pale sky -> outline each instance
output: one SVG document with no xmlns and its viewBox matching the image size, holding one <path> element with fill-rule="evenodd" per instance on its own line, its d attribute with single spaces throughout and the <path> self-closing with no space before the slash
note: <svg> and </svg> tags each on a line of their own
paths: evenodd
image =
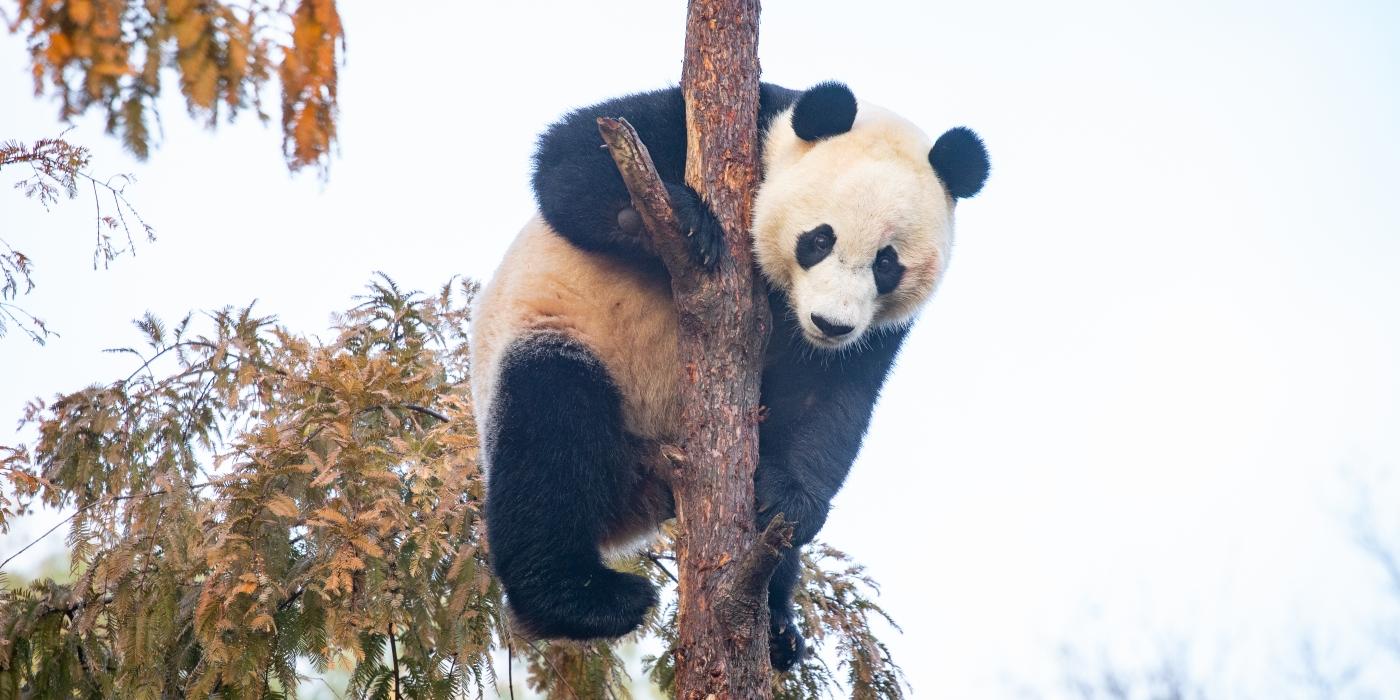
<svg viewBox="0 0 1400 700">
<path fill-rule="evenodd" d="M 994 169 L 982 194 L 959 205 L 957 242 L 946 282 L 919 321 L 886 388 L 863 453 L 821 537 L 855 556 L 884 587 L 880 600 L 905 630 L 888 638 L 918 697 L 1017 697 L 1021 685 L 1054 689 L 1060 645 L 1132 662 L 1176 647 L 1229 697 L 1303 697 L 1287 680 L 1303 635 L 1320 640 L 1325 663 L 1361 663 L 1371 688 L 1400 688 L 1400 663 L 1374 654 L 1369 635 L 1400 612 L 1380 594 L 1382 577 L 1354 550 L 1346 524 L 1353 487 L 1343 473 L 1381 474 L 1400 465 L 1400 177 L 1400 5 L 1392 2 L 770 2 L 764 9 L 760 50 L 766 80 L 797 88 L 830 78 L 938 133 L 964 123 L 985 137 Z M 81 120 L 69 138 L 92 147 L 96 173 L 134 172 L 130 196 L 161 236 L 103 272 L 91 271 L 92 201 L 83 196 L 48 213 L 0 180 L 0 235 L 36 259 L 38 290 L 23 303 L 63 335 L 40 349 L 16 334 L 0 340 L 0 443 L 10 442 L 24 400 L 114 378 L 130 361 L 99 350 L 137 341 L 128 321 L 150 310 L 164 317 L 256 299 L 293 329 L 317 331 L 380 269 L 408 287 L 434 288 L 455 273 L 485 279 L 533 207 L 527 175 L 534 134 L 569 108 L 679 80 L 683 2 L 422 2 L 393 15 L 386 4 L 342 0 L 350 52 L 341 79 L 340 152 L 327 183 L 286 174 L 277 133 L 249 116 L 211 133 L 190 122 L 177 98 L 163 102 L 164 140 L 148 163 L 133 162 L 95 119 Z M 0 34 L 0 140 L 56 135 L 56 105 L 32 98 L 23 40 Z M 42 530 L 36 522 L 0 540 L 3 552 Z M 36 550 L 15 563 L 33 568 L 45 554 Z"/>
</svg>

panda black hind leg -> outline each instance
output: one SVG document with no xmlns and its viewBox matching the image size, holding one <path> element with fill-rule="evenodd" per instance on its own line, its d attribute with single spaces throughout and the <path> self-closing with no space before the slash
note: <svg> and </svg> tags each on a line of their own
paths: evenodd
<svg viewBox="0 0 1400 700">
<path fill-rule="evenodd" d="M 645 578 L 612 570 L 604 565 L 597 546 L 610 524 L 625 516 L 629 496 L 636 486 L 632 442 L 623 427 L 620 394 L 605 368 L 586 346 L 562 332 L 537 332 L 514 341 L 504 352 L 491 411 L 486 446 L 489 471 L 486 505 L 486 522 L 493 566 L 503 585 L 515 625 L 527 637 L 585 639 L 617 637 L 636 629 L 658 598 L 652 585 Z"/>
</svg>

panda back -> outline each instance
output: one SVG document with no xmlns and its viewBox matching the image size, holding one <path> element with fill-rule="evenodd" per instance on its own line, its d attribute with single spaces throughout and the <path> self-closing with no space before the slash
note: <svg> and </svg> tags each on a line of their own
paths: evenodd
<svg viewBox="0 0 1400 700">
<path fill-rule="evenodd" d="M 580 250 L 554 231 L 537 215 L 521 230 L 489 284 L 481 292 L 472 321 L 472 390 L 481 435 L 490 438 L 490 412 L 498 389 L 496 382 L 505 356 L 515 341 L 540 331 L 563 332 L 587 346 L 605 366 L 623 399 L 624 421 L 629 432 L 642 438 L 665 440 L 674 436 L 679 410 L 676 398 L 676 316 L 668 279 L 661 268 L 643 268 L 606 255 Z"/>
</svg>

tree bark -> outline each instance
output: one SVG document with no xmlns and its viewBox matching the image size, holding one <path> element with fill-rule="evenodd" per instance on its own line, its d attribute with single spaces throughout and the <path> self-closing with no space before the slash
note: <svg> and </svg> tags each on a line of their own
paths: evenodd
<svg viewBox="0 0 1400 700">
<path fill-rule="evenodd" d="M 753 485 L 758 456 L 759 395 L 763 357 L 770 324 L 765 290 L 755 277 L 749 233 L 750 210 L 759 167 L 757 132 L 759 69 L 757 54 L 759 0 L 690 0 L 682 88 L 685 97 L 688 131 L 686 181 L 709 205 L 724 228 L 727 252 L 715 272 L 706 273 L 693 264 L 665 192 L 643 145 L 626 121 L 602 119 L 599 125 L 656 249 L 670 272 L 679 320 L 680 396 L 683 408 L 680 452 L 671 479 L 677 510 L 679 585 L 678 637 L 675 649 L 677 697 L 687 700 L 770 698 L 767 584 L 783 548 L 790 545 L 791 528 L 778 519 L 756 538 Z"/>
</svg>

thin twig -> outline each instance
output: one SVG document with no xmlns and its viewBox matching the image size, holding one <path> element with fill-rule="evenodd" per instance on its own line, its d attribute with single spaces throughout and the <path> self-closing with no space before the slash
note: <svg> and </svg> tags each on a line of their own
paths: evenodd
<svg viewBox="0 0 1400 700">
<path fill-rule="evenodd" d="M 513 681 L 513 641 L 507 638 L 508 650 L 508 662 L 507 666 L 508 686 L 510 700 L 515 700 Z"/>
<path fill-rule="evenodd" d="M 101 199 L 97 189 L 97 181 L 92 178 L 92 188 L 96 210 L 96 231 L 97 235 L 93 257 L 93 267 L 97 270 L 98 258 L 99 254 L 102 254 L 103 258 L 109 260 L 110 256 L 104 251 L 102 227 Z"/>
<path fill-rule="evenodd" d="M 140 373 L 144 370 L 149 370 L 150 365 L 166 353 L 181 347 L 205 347 L 209 349 L 216 349 L 215 345 L 206 341 L 190 340 L 185 341 L 178 341 L 160 349 L 148 359 L 143 357 L 144 362 L 130 374 L 122 383 L 124 384 L 128 383 Z M 148 371 L 153 381 L 155 381 L 154 374 Z M 115 349 L 108 352 L 114 352 L 121 349 Z"/>
<path fill-rule="evenodd" d="M 0 571 L 11 561 L 54 532 L 60 527 L 74 519 L 80 514 L 96 506 L 134 498 L 150 497 L 167 493 L 170 489 L 163 489 L 154 491 L 132 494 L 125 494 L 101 498 L 79 508 L 73 513 L 61 520 L 48 530 L 0 562 Z M 212 485 L 212 481 L 189 485 L 192 490 Z"/>
<path fill-rule="evenodd" d="M 415 404 L 400 404 L 402 408 L 435 418 L 443 423 L 450 422 L 449 416 L 430 408 Z"/>
<path fill-rule="evenodd" d="M 568 682 L 561 672 L 559 671 L 546 651 L 541 651 L 538 645 L 533 648 L 545 661 L 551 670 L 569 692 L 575 700 L 580 700 L 577 693 Z"/>
<path fill-rule="evenodd" d="M 8 557 L 2 562 L 0 562 L 0 570 L 3 570 L 4 566 L 52 533 L 75 517 L 79 513 L 84 509 L 79 510 L 65 518 L 35 539 L 30 542 Z M 95 505 L 95 503 L 88 506 Z"/>
<path fill-rule="evenodd" d="M 34 341 L 42 345 L 48 335 L 58 336 L 59 334 L 48 329 L 42 321 L 20 307 L 11 304 L 0 302 L 0 311 L 10 318 L 13 324 L 21 329 Z M 37 328 L 38 332 L 26 325 L 25 320 L 15 316 L 14 312 L 18 312 L 28 318 L 28 323 Z"/>
<path fill-rule="evenodd" d="M 134 258 L 136 251 L 134 241 L 131 235 L 130 228 L 125 219 L 121 204 L 121 197 L 118 191 L 114 188 L 110 186 L 110 177 L 108 183 L 108 187 L 114 199 L 114 208 L 117 214 L 128 241 L 128 250 Z M 124 179 L 131 180 L 123 175 Z"/>
<path fill-rule="evenodd" d="M 395 700 L 401 700 L 402 697 L 400 689 L 400 673 L 396 642 L 393 624 L 391 620 L 388 625 L 388 631 L 394 680 L 394 692 Z"/>
<path fill-rule="evenodd" d="M 644 556 L 654 563 L 671 581 L 677 585 L 679 585 L 679 581 L 677 577 L 669 571 L 666 566 L 662 564 L 658 555 L 654 553 L 648 552 Z"/>
<path fill-rule="evenodd" d="M 331 693 L 338 700 L 343 700 L 343 697 L 322 675 L 315 678 L 320 681 Z"/>
<path fill-rule="evenodd" d="M 301 586 L 289 596 L 278 604 L 277 611 L 279 613 L 285 610 L 292 605 L 295 601 L 299 599 L 305 591 L 305 586 Z"/>
</svg>

